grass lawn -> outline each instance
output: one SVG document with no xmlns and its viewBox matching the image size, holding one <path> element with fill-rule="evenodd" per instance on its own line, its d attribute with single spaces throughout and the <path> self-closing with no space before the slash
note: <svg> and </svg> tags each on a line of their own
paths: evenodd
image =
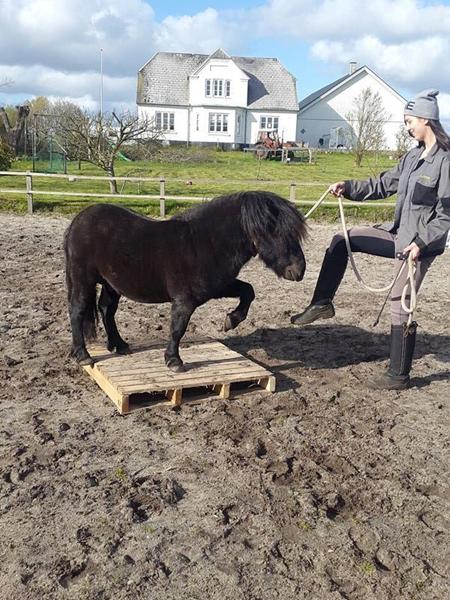
<svg viewBox="0 0 450 600">
<path fill-rule="evenodd" d="M 159 160 L 130 162 L 116 160 L 116 176 L 154 177 L 166 179 L 165 190 L 166 195 L 203 197 L 208 198 L 247 189 L 263 189 L 273 191 L 288 198 L 290 183 L 296 183 L 296 200 L 317 200 L 332 182 L 345 179 L 372 177 L 396 164 L 387 155 L 367 157 L 360 169 L 355 167 L 353 157 L 345 153 L 317 153 L 313 165 L 306 162 L 292 162 L 288 164 L 270 160 L 258 160 L 250 153 L 235 151 L 224 152 L 211 149 L 170 147 L 166 149 Z M 61 196 L 34 196 L 34 207 L 36 212 L 53 212 L 73 214 L 89 204 L 100 201 L 112 201 L 104 198 L 73 198 L 64 196 L 64 192 L 109 193 L 108 181 L 77 180 L 73 183 L 65 179 L 34 177 L 32 189 L 60 191 Z M 392 218 L 392 208 L 370 208 L 370 202 L 346 209 L 347 215 L 367 220 Z M 159 195 L 159 182 L 124 182 L 118 181 L 119 193 Z M 26 195 L 0 192 L 0 210 L 26 212 Z M 121 198 L 115 202 L 150 215 L 157 215 L 159 211 L 159 201 Z M 106 175 L 98 168 L 85 162 L 79 171 L 77 162 L 68 164 L 68 175 Z M 0 188 L 25 189 L 25 178 L 12 176 L 1 176 Z M 323 208 L 314 213 L 316 218 L 339 219 L 336 208 Z M 187 207 L 185 202 L 166 201 L 166 213 L 170 215 Z M 32 161 L 21 160 L 14 163 L 11 170 L 16 171 L 32 170 Z"/>
</svg>

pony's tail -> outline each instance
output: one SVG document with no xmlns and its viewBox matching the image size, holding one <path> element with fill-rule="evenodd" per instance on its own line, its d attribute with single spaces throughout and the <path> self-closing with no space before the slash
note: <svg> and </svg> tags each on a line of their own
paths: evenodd
<svg viewBox="0 0 450 600">
<path fill-rule="evenodd" d="M 89 297 L 83 320 L 83 331 L 85 339 L 89 341 L 96 339 L 97 333 L 98 314 L 96 292 L 96 286 L 94 285 L 93 290 L 89 293 Z M 71 226 L 69 226 L 64 235 L 63 246 L 65 257 L 65 268 L 66 284 L 69 306 L 70 307 L 72 303 L 73 289 L 73 280 L 71 275 L 70 262 L 70 256 L 68 240 Z"/>
<path fill-rule="evenodd" d="M 66 230 L 64 234 L 63 243 L 63 247 L 65 258 L 65 273 L 66 287 L 68 300 L 70 305 L 71 301 L 73 288 L 73 284 L 72 279 L 70 273 L 70 260 L 68 246 L 68 237 L 70 232 L 71 224 Z"/>
</svg>

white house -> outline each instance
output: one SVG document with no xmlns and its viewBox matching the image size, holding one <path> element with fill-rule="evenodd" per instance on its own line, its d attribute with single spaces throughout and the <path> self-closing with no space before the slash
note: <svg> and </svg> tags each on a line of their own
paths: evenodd
<svg viewBox="0 0 450 600">
<path fill-rule="evenodd" d="M 295 79 L 276 58 L 229 57 L 221 48 L 210 55 L 158 52 L 138 71 L 137 102 L 139 115 L 154 118 L 157 127 L 161 129 L 167 141 L 203 144 L 219 144 L 230 147 L 241 147 L 256 142 L 258 130 L 276 130 L 285 141 L 296 140 L 298 107 Z"/>
<path fill-rule="evenodd" d="M 389 117 L 384 127 L 385 144 L 387 149 L 394 149 L 396 145 L 395 137 L 403 123 L 404 108 L 406 100 L 388 84 L 367 66 L 356 68 L 356 63 L 352 62 L 348 74 L 311 94 L 300 102 L 299 106 L 298 139 L 313 147 L 335 148 L 340 144 L 345 145 L 345 132 L 350 125 L 345 116 L 354 109 L 354 102 L 357 96 L 366 88 L 379 93 L 385 110 Z"/>
</svg>

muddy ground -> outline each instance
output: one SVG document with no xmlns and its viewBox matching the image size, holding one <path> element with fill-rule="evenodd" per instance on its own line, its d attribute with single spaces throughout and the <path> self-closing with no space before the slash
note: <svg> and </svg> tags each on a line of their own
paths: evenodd
<svg viewBox="0 0 450 600">
<path fill-rule="evenodd" d="M 448 451 L 450 342 L 450 251 L 435 262 L 419 298 L 417 348 L 412 388 L 403 392 L 370 392 L 364 387 L 364 377 L 385 366 L 388 349 L 389 312 L 375 330 L 371 326 L 382 300 L 358 288 L 353 274 L 348 272 L 336 300 L 337 318 L 301 329 L 289 325 L 289 317 L 308 303 L 326 244 L 337 227 L 313 224 L 313 239 L 305 248 L 309 266 L 303 283 L 280 281 L 255 259 L 241 275 L 255 286 L 257 296 L 248 318 L 235 332 L 223 333 L 220 328 L 233 300 L 213 301 L 195 313 L 188 333 L 212 336 L 274 371 L 279 389 L 272 395 L 253 388 L 226 401 L 214 397 L 182 406 L 181 411 L 159 406 L 120 417 L 109 398 L 68 358 L 69 342 L 61 244 L 67 219 L 0 215 L 0 598 L 7 600 L 48 599 L 237 600 L 359 600 L 408 599 L 445 600 L 448 596 L 449 455 Z M 168 329 L 169 305 L 145 306 L 123 300 L 118 318 L 124 336 L 132 343 L 164 339 Z M 381 284 L 390 280 L 390 261 L 358 256 L 363 271 Z"/>
</svg>

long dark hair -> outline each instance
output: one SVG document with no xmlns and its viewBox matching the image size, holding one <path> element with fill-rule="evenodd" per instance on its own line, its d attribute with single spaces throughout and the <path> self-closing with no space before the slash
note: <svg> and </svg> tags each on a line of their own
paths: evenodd
<svg viewBox="0 0 450 600">
<path fill-rule="evenodd" d="M 447 134 L 439 120 L 428 120 L 428 123 L 436 138 L 436 143 L 439 148 L 446 151 L 450 150 L 450 138 L 448 134 Z"/>
</svg>

